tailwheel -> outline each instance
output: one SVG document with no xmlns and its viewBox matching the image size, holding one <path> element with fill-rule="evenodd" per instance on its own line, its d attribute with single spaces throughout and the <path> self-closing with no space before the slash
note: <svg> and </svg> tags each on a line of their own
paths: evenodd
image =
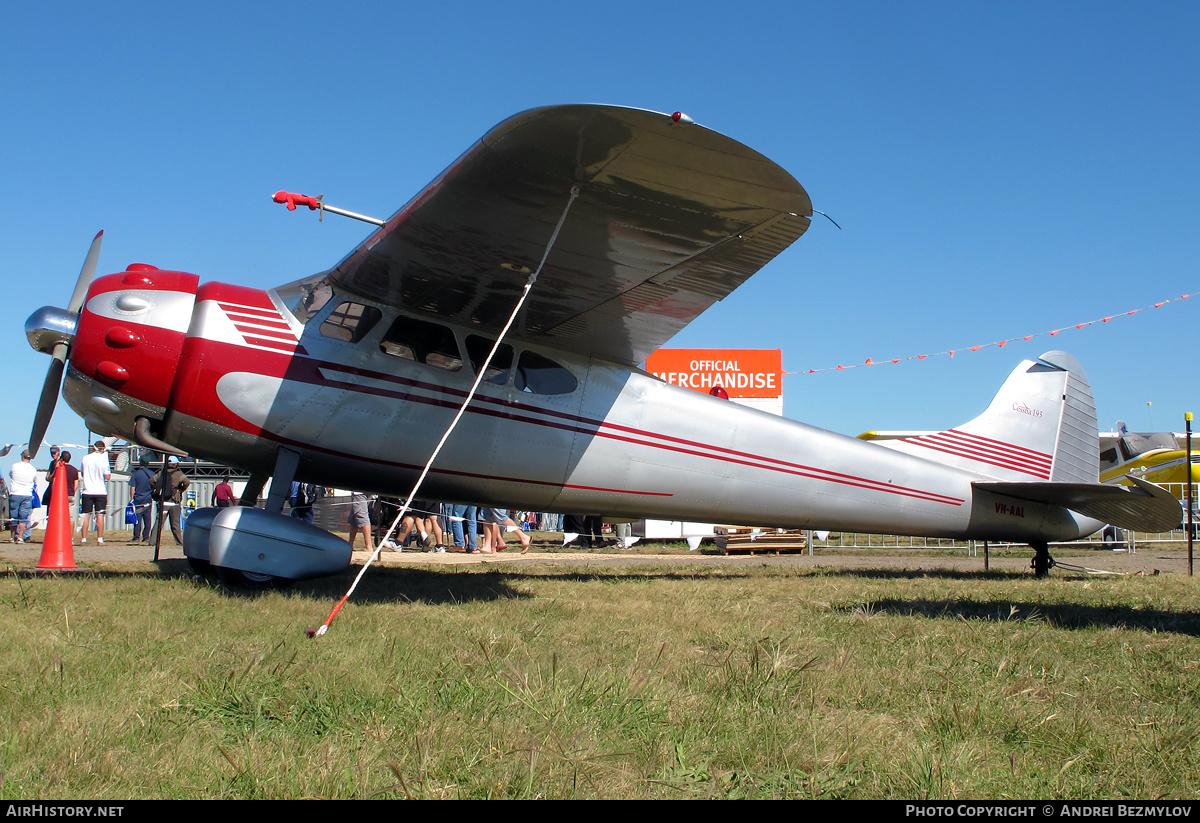
<svg viewBox="0 0 1200 823">
<path fill-rule="evenodd" d="M 1048 552 L 1048 544 L 1043 542 L 1029 544 L 1034 550 L 1035 554 L 1031 564 L 1035 577 L 1041 578 L 1047 576 L 1049 570 L 1055 566 L 1055 562 Z"/>
</svg>

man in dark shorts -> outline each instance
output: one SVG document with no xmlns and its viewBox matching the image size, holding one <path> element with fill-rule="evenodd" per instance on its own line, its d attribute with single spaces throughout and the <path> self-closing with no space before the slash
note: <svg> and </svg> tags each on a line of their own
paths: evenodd
<svg viewBox="0 0 1200 823">
<path fill-rule="evenodd" d="M 94 443 L 94 449 L 82 459 L 82 484 L 80 508 L 82 543 L 87 544 L 90 515 L 95 514 L 96 522 L 97 542 L 103 545 L 103 520 L 107 504 L 107 482 L 111 476 L 109 458 L 106 452 L 106 444 L 102 439 Z"/>
</svg>

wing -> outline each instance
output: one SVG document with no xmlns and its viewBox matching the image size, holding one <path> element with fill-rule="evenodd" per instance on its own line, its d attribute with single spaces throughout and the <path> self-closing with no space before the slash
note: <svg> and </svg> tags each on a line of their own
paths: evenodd
<svg viewBox="0 0 1200 823">
<path fill-rule="evenodd" d="M 511 336 L 635 366 L 715 301 L 720 300 L 805 232 L 813 210 L 805 190 L 783 169 L 748 147 L 689 121 L 650 111 L 594 105 L 567 105 L 528 110 L 497 125 L 329 273 L 341 290 L 426 315 L 445 318 L 495 332 L 504 324 L 530 272 L 536 269 L 575 183 L 581 190 Z"/>
</svg>

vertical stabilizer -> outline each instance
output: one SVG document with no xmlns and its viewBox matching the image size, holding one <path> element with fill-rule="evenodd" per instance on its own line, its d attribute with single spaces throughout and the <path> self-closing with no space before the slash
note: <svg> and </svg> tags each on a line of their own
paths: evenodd
<svg viewBox="0 0 1200 823">
<path fill-rule="evenodd" d="M 1054 350 L 1044 354 L 1035 361 L 1025 360 L 1011 373 L 985 412 L 966 424 L 950 430 L 887 442 L 883 445 L 1000 480 L 1097 483 L 1099 464 L 1098 432 L 1093 396 L 1085 374 L 1074 356 Z"/>
</svg>

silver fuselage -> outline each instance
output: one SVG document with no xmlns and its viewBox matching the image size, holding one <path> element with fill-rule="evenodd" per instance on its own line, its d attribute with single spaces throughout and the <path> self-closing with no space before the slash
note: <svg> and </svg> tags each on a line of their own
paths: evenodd
<svg viewBox="0 0 1200 823">
<path fill-rule="evenodd" d="M 1060 507 L 1012 499 L 971 488 L 981 475 L 751 409 L 665 383 L 645 372 L 579 355 L 518 343 L 563 365 L 578 381 L 574 392 L 548 396 L 484 382 L 418 492 L 421 498 L 573 513 L 767 526 L 1004 540 L 1071 539 L 1095 530 L 1098 524 Z M 353 344 L 323 337 L 312 322 L 297 335 L 305 354 L 290 357 L 238 346 L 223 333 L 216 300 L 199 300 L 190 324 L 163 429 L 166 440 L 195 455 L 261 472 L 271 472 L 281 447 L 299 453 L 298 480 L 406 497 L 475 379 L 469 364 L 452 372 L 386 354 L 371 335 Z M 73 408 L 94 420 L 98 393 L 131 412 L 106 420 L 119 433 L 131 438 L 132 414 L 145 412 L 141 405 L 71 368 L 64 393 Z M 455 328 L 459 341 L 471 330 Z"/>
</svg>

